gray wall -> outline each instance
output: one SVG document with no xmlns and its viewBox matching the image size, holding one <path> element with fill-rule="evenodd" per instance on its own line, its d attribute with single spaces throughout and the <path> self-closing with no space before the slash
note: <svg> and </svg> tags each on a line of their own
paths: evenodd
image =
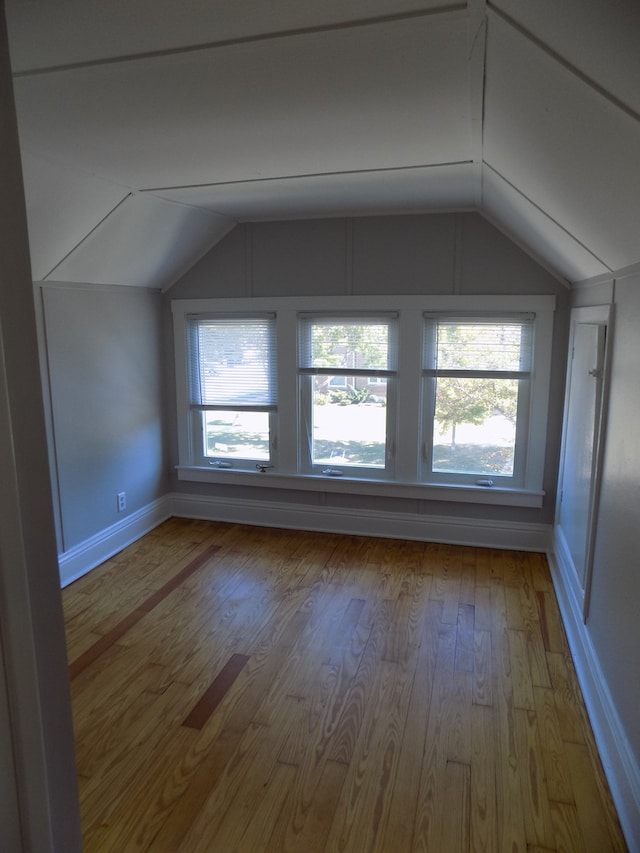
<svg viewBox="0 0 640 853">
<path fill-rule="evenodd" d="M 51 399 L 54 480 L 58 485 L 59 551 L 69 550 L 167 493 L 164 391 L 162 382 L 163 342 L 161 302 L 159 292 L 127 287 L 84 286 L 47 283 L 40 287 L 46 352 L 45 362 Z M 116 494 L 126 492 L 126 511 L 117 512 Z"/>
<path fill-rule="evenodd" d="M 552 379 L 544 486 L 546 495 L 542 510 L 394 499 L 300 493 L 296 496 L 260 488 L 260 499 L 291 500 L 393 511 L 545 523 L 553 522 L 567 343 L 569 290 L 477 213 L 448 214 L 372 217 L 256 223 L 238 226 L 165 294 L 167 315 L 171 299 L 214 297 L 241 297 L 334 295 L 451 294 L 556 294 L 557 304 L 553 346 Z M 244 488 L 173 482 L 174 491 L 255 498 L 255 492 Z M 170 436 L 175 436 L 175 404 L 169 404 Z M 173 394 L 174 380 L 171 362 L 167 362 L 167 386 Z M 177 449 L 173 438 L 170 453 L 171 463 L 177 463 Z"/>
<path fill-rule="evenodd" d="M 640 361 L 640 272 L 615 282 L 612 371 L 600 501 L 598 514 L 589 617 L 586 627 L 637 761 L 640 762 L 640 662 L 638 656 L 640 647 L 640 433 L 637 426 L 640 421 L 640 381 L 637 374 Z"/>
</svg>

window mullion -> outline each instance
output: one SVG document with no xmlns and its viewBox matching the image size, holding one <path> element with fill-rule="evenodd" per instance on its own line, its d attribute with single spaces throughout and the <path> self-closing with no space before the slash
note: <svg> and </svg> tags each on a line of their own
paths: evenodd
<svg viewBox="0 0 640 853">
<path fill-rule="evenodd" d="M 419 479 L 421 419 L 421 390 L 422 336 L 422 318 L 419 312 L 404 311 L 400 313 L 398 333 L 401 344 L 398 353 L 397 401 L 394 430 L 395 435 L 402 438 L 395 441 L 396 453 L 396 478 L 402 481 L 415 481 Z"/>
<path fill-rule="evenodd" d="M 492 417 L 513 420 L 510 386 L 518 385 L 517 428 L 513 458 L 513 478 L 506 469 L 499 472 L 496 487 L 542 490 L 553 320 L 553 297 L 500 298 L 486 297 L 462 301 L 452 297 L 433 297 L 428 315 L 421 297 L 354 299 L 336 299 L 331 313 L 323 311 L 327 301 L 289 298 L 262 300 L 173 300 L 179 464 L 181 471 L 212 465 L 210 448 L 202 459 L 203 436 L 218 435 L 223 454 L 234 455 L 233 441 L 222 436 L 229 426 L 242 433 L 244 412 L 254 413 L 250 430 L 261 442 L 246 442 L 254 453 L 266 452 L 264 420 L 269 416 L 272 430 L 271 451 L 277 445 L 276 469 L 271 473 L 288 475 L 321 474 L 331 452 L 329 468 L 340 467 L 345 480 L 367 478 L 446 487 L 467 484 L 478 487 L 463 444 L 477 444 L 473 411 L 454 422 L 446 413 L 457 411 L 445 396 L 449 393 L 478 400 L 482 411 L 482 381 L 496 385 L 498 404 Z M 207 396 L 212 383 L 210 371 L 190 378 L 198 394 L 189 395 L 188 324 L 194 320 L 249 320 L 275 317 L 279 399 L 267 396 L 252 402 L 253 387 L 246 396 L 242 384 L 230 382 L 230 395 Z M 312 325 L 317 318 L 320 324 L 340 326 L 375 324 L 376 318 L 398 323 L 399 361 L 381 359 L 356 362 L 338 359 L 339 350 L 313 369 L 311 360 L 298 361 L 298 323 Z M 437 326 L 481 325 L 499 327 L 502 321 L 513 326 L 521 321 L 520 363 L 511 356 L 518 348 L 506 332 L 502 338 L 479 334 L 464 359 L 458 359 L 455 337 L 435 360 Z M 334 390 L 334 405 L 365 404 L 368 418 L 355 428 L 336 419 L 340 429 L 330 429 L 321 407 L 329 383 Z M 386 452 L 384 465 L 364 449 L 373 425 L 382 438 L 382 426 L 376 425 L 386 401 Z M 443 384 L 438 399 L 438 416 L 445 432 L 436 434 L 436 470 L 432 470 L 431 452 L 435 414 L 434 386 Z M 325 432 L 312 448 L 317 464 L 304 463 L 314 434 L 310 418 Z M 344 446 L 343 462 L 335 462 L 332 441 L 339 450 Z M 430 325 L 433 341 L 431 348 L 421 346 Z M 239 468 L 253 470 L 250 457 L 239 460 Z M 223 362 L 222 375 L 232 375 L 233 362 Z M 451 432 L 453 452 L 441 447 Z M 353 394 L 369 389 L 370 399 Z M 487 456 L 480 464 L 493 466 L 493 459 Z M 230 415 L 225 419 L 213 417 L 219 411 Z M 509 439 L 511 433 L 497 435 L 497 440 Z M 496 358 L 484 359 L 483 353 L 496 353 Z M 392 330 L 388 343 L 397 339 Z M 456 458 L 456 444 L 463 448 Z M 253 313 L 244 313 L 248 303 Z M 217 360 L 207 354 L 208 363 Z"/>
<path fill-rule="evenodd" d="M 298 445 L 299 441 L 298 428 L 299 401 L 296 351 L 297 353 L 297 313 L 292 310 L 280 310 L 277 316 L 277 360 L 279 400 L 276 424 L 278 471 L 282 473 L 296 473 L 298 469 Z"/>
</svg>

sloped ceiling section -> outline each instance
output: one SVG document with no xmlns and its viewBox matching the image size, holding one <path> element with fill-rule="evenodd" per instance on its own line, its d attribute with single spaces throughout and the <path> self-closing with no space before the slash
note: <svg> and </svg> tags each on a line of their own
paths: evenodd
<svg viewBox="0 0 640 853">
<path fill-rule="evenodd" d="M 49 273 L 47 278 L 70 282 L 163 287 L 173 283 L 235 225 L 230 220 L 217 214 L 165 202 L 154 197 L 131 194 L 87 235 L 82 242 Z"/>
<path fill-rule="evenodd" d="M 74 250 L 87 237 L 87 229 L 101 222 L 119 206 L 130 193 L 127 189 L 71 168 L 57 166 L 22 149 L 23 177 L 27 204 L 28 226 L 31 250 L 32 273 L 35 280 L 43 280 L 58 267 L 62 259 L 72 254 Z"/>
<path fill-rule="evenodd" d="M 544 212 L 550 221 L 568 230 L 573 240 L 574 275 L 597 274 L 599 265 L 611 270 L 629 266 L 639 259 L 640 189 L 640 123 L 631 109 L 627 110 L 513 27 L 511 23 L 496 15 L 490 15 L 486 75 L 483 159 L 492 171 L 488 180 L 498 198 L 494 210 L 497 218 L 506 218 L 509 193 L 499 188 L 500 178 L 530 202 L 529 207 Z M 579 251 L 585 247 L 591 255 L 591 260 Z M 535 229 L 535 217 L 531 209 L 531 227 Z M 636 80 L 640 84 L 640 66 Z"/>
<path fill-rule="evenodd" d="M 640 183 L 640 5 L 634 0 L 539 0 L 534 5 L 526 0 L 324 0 L 283 0 L 275 5 L 256 0 L 137 0 L 64 0 L 6 0 L 35 277 L 165 288 L 238 222 L 273 219 L 477 209 L 560 278 L 574 283 L 639 263 Z"/>
</svg>

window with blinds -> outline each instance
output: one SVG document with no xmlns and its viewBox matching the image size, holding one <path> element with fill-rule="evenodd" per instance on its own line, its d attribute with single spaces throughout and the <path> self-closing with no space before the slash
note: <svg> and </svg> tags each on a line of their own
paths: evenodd
<svg viewBox="0 0 640 853">
<path fill-rule="evenodd" d="M 448 316 L 426 315 L 423 353 L 424 433 L 423 453 L 426 479 L 491 486 L 499 482 L 512 484 L 523 481 L 533 347 L 534 316 L 530 315 L 485 317 L 479 316 Z"/>
<path fill-rule="evenodd" d="M 388 477 L 393 466 L 394 446 L 392 429 L 395 406 L 395 380 L 397 372 L 397 314 L 377 314 L 352 316 L 303 315 L 299 316 L 299 354 L 298 363 L 302 417 L 300 425 L 302 466 L 304 470 L 332 475 Z"/>
<path fill-rule="evenodd" d="M 187 328 L 189 379 L 189 395 L 195 456 L 215 467 L 234 467 L 254 463 L 271 464 L 274 444 L 274 414 L 277 409 L 276 331 L 274 315 L 244 316 L 190 317 Z"/>
<path fill-rule="evenodd" d="M 542 504 L 555 296 L 528 296 L 393 296 L 363 297 L 264 297 L 173 300 L 179 478 L 203 482 L 231 482 L 285 489 L 387 495 L 415 498 L 531 506 Z"/>
</svg>

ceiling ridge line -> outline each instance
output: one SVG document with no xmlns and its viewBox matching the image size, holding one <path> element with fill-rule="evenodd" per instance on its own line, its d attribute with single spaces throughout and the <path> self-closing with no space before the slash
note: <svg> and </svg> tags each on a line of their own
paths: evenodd
<svg viewBox="0 0 640 853">
<path fill-rule="evenodd" d="M 608 270 L 611 271 L 611 267 L 590 249 L 583 242 L 539 205 L 523 192 L 504 175 L 487 161 L 483 159 L 483 165 L 485 166 L 502 180 L 521 197 L 524 199 L 543 215 L 547 219 L 562 231 L 588 253 L 592 257 Z"/>
<path fill-rule="evenodd" d="M 141 191 L 136 191 L 136 194 L 149 193 L 151 197 L 164 204 L 181 207 L 194 212 L 198 212 L 210 215 L 212 217 L 216 216 L 233 222 L 235 226 L 240 222 L 229 214 L 223 213 L 215 209 L 175 199 L 168 198 L 159 194 L 157 190 L 143 190 Z"/>
<path fill-rule="evenodd" d="M 609 91 L 570 62 L 541 39 L 501 9 L 491 0 L 487 0 L 487 11 L 497 16 L 545 53 L 598 94 L 638 123 L 640 123 L 640 113 Z"/>
<path fill-rule="evenodd" d="M 280 181 L 290 181 L 313 178 L 321 178 L 351 175 L 367 175 L 398 172 L 406 172 L 423 169 L 433 169 L 464 165 L 470 165 L 474 162 L 471 158 L 462 160 L 428 164 L 419 164 L 408 166 L 385 167 L 355 170 L 351 169 L 337 171 L 274 176 L 225 181 L 218 181 L 157 187 L 149 187 L 138 189 L 138 193 L 153 193 L 179 190 L 244 185 Z"/>
<path fill-rule="evenodd" d="M 23 78 L 103 66 L 205 51 L 286 38 L 355 29 L 384 24 L 463 13 L 467 12 L 467 2 L 453 2 L 435 7 L 376 16 L 354 20 L 314 25 L 224 39 L 179 47 L 145 51 L 114 57 L 107 57 L 39 68 L 26 69 L 12 73 L 14 78 Z"/>
<path fill-rule="evenodd" d="M 469 0 L 469 42 L 468 62 L 469 70 L 470 141 L 474 175 L 473 180 L 473 193 L 476 206 L 480 208 L 482 204 L 482 163 L 484 151 L 484 128 L 486 89 L 486 65 L 488 18 L 486 12 L 486 0 Z"/>
</svg>

